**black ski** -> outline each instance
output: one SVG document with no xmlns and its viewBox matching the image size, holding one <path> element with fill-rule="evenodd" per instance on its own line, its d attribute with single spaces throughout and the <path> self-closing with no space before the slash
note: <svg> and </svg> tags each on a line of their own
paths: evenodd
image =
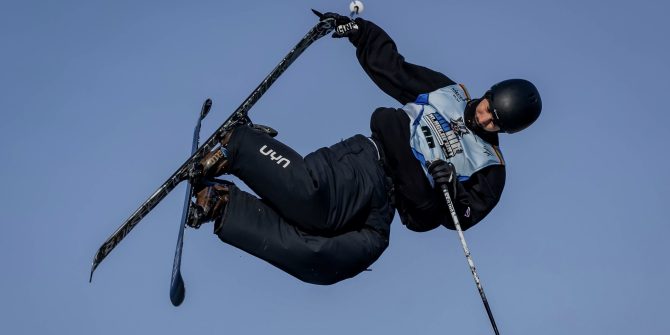
<svg viewBox="0 0 670 335">
<path fill-rule="evenodd" d="M 335 26 L 335 20 L 330 18 L 319 21 L 294 47 L 234 112 L 228 118 L 202 145 L 194 154 L 188 159 L 118 228 L 99 248 L 93 260 L 89 281 L 92 281 L 93 274 L 97 267 L 106 257 L 155 206 L 163 199 L 180 183 L 185 180 L 192 180 L 204 174 L 199 163 L 205 154 L 215 149 L 232 126 L 246 119 L 248 112 L 251 108 L 289 66 L 314 42 L 332 31 Z"/>
<path fill-rule="evenodd" d="M 184 205 L 182 214 L 173 264 L 173 268 L 171 277 L 170 294 L 171 303 L 175 306 L 179 306 L 183 301 L 185 297 L 185 287 L 180 268 L 182 255 L 184 230 L 190 217 L 191 201 L 193 194 L 193 187 L 191 182 L 189 180 L 185 196 Z M 202 107 L 194 131 L 192 142 L 192 146 L 191 155 L 197 151 L 199 144 L 201 122 L 206 117 L 210 110 L 212 105 L 212 100 L 207 98 Z"/>
</svg>

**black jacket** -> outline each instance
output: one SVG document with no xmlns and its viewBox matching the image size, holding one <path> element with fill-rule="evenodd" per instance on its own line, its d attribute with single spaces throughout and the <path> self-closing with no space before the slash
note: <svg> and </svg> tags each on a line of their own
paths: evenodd
<svg viewBox="0 0 670 335">
<path fill-rule="evenodd" d="M 410 229 L 416 231 L 427 231 L 443 225 L 450 229 L 455 229 L 441 191 L 434 189 L 427 179 L 419 162 L 412 153 L 410 146 L 409 118 L 402 109 L 392 108 L 379 108 L 373 114 L 371 120 L 372 137 L 383 147 L 387 172 L 393 179 L 395 187 L 395 203 L 403 223 Z M 348 39 L 356 48 L 356 55 L 364 70 L 378 87 L 404 105 L 415 100 L 419 94 L 431 92 L 456 83 L 443 74 L 424 67 L 406 62 L 403 56 L 398 53 L 395 43 L 383 30 L 372 22 L 356 18 L 360 30 Z M 505 165 L 493 165 L 474 173 L 469 180 L 459 183 L 454 202 L 461 226 L 464 230 L 469 228 L 484 218 L 499 201 L 505 182 Z M 484 139 L 495 145 L 499 144 L 497 134 L 482 134 Z"/>
</svg>

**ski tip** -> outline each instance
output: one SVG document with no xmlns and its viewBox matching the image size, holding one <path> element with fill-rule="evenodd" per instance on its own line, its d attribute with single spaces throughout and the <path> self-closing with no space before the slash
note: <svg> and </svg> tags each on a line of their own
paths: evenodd
<svg viewBox="0 0 670 335">
<path fill-rule="evenodd" d="M 99 263 L 98 261 L 97 263 L 97 254 L 95 259 L 94 257 L 94 260 L 92 264 L 89 279 L 89 283 L 93 282 L 92 281 L 93 274 L 97 267 Z"/>
<path fill-rule="evenodd" d="M 207 98 L 203 104 L 201 111 L 200 118 L 201 120 L 205 118 L 205 117 L 209 112 L 212 106 L 212 100 L 211 98 Z"/>
<path fill-rule="evenodd" d="M 185 296 L 185 287 L 182 279 L 176 283 L 176 285 L 171 285 L 170 292 L 170 299 L 173 306 L 176 307 L 180 306 L 184 300 Z"/>
<path fill-rule="evenodd" d="M 320 12 L 314 9 L 311 9 L 312 12 L 321 19 L 323 18 L 323 14 Z"/>
</svg>

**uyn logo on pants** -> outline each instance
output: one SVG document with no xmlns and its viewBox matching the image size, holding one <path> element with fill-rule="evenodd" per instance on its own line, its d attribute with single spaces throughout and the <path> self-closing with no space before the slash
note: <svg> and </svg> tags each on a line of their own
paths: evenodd
<svg viewBox="0 0 670 335">
<path fill-rule="evenodd" d="M 280 155 L 277 155 L 275 151 L 271 149 L 270 149 L 266 147 L 268 146 L 264 145 L 260 149 L 260 153 L 271 158 L 272 161 L 277 161 L 275 162 L 279 165 L 283 165 L 283 169 L 289 166 L 290 162 L 289 160 Z"/>
</svg>

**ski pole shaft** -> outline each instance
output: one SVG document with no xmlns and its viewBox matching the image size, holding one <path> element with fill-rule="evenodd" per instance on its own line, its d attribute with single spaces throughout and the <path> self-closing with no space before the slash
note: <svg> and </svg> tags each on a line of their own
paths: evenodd
<svg viewBox="0 0 670 335">
<path fill-rule="evenodd" d="M 500 335 L 487 299 L 482 286 L 467 244 L 465 240 L 464 235 L 457 216 L 454 205 L 446 185 L 442 185 L 442 190 L 449 209 L 449 211 L 455 226 L 464 252 L 469 266 L 475 282 L 493 329 L 496 335 Z"/>
</svg>

